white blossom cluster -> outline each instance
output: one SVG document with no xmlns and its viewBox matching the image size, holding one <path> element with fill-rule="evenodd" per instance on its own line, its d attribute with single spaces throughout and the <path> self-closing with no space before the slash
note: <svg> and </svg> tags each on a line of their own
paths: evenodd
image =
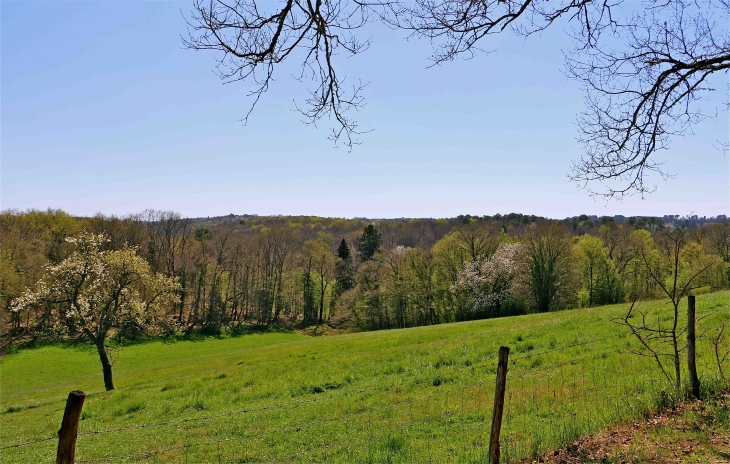
<svg viewBox="0 0 730 464">
<path fill-rule="evenodd" d="M 47 266 L 44 276 L 32 289 L 27 289 L 22 295 L 11 302 L 10 311 L 18 312 L 40 306 L 51 307 L 53 317 L 71 333 L 81 332 L 93 340 L 104 339 L 110 330 L 126 326 L 149 327 L 162 315 L 162 308 L 176 300 L 177 282 L 173 279 L 152 273 L 147 262 L 137 255 L 133 248 L 125 246 L 120 250 L 108 251 L 101 248 L 110 240 L 103 234 L 84 232 L 66 240 L 75 246 L 75 251 L 60 263 Z"/>
<path fill-rule="evenodd" d="M 451 292 L 463 291 L 467 292 L 473 304 L 473 312 L 478 313 L 491 313 L 497 310 L 509 296 L 513 287 L 513 283 L 519 264 L 518 257 L 523 245 L 519 243 L 501 243 L 492 256 L 481 258 L 465 264 L 458 274 L 456 283 L 451 287 Z"/>
</svg>

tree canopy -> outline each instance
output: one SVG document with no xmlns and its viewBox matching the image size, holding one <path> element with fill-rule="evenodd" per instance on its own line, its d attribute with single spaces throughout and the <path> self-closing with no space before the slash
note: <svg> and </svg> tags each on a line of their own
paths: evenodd
<svg viewBox="0 0 730 464">
<path fill-rule="evenodd" d="M 728 227 L 726 217 L 696 219 L 704 223 L 693 226 L 690 219 L 664 223 L 661 218 L 599 218 L 595 216 L 549 220 L 520 215 L 440 219 L 378 220 L 272 216 L 248 216 L 242 225 L 239 217 L 186 219 L 169 212 L 149 212 L 124 218 L 107 217 L 79 218 L 56 211 L 0 212 L 0 230 L 3 242 L 0 253 L 0 327 L 8 343 L 23 343 L 38 337 L 80 337 L 96 345 L 106 334 L 104 349 L 115 346 L 115 339 L 152 333 L 175 335 L 200 331 L 208 334 L 245 330 L 249 324 L 326 325 L 335 330 L 359 330 L 403 327 L 589 306 L 645 298 L 668 297 L 664 289 L 681 288 L 692 278 L 690 287 L 698 291 L 729 288 L 730 264 L 727 259 Z M 337 255 L 343 237 L 348 244 L 357 244 L 348 261 Z M 159 288 L 170 290 L 155 299 Z M 118 302 L 110 298 L 117 293 L 122 297 Z M 682 239 L 677 246 L 673 233 Z"/>
</svg>

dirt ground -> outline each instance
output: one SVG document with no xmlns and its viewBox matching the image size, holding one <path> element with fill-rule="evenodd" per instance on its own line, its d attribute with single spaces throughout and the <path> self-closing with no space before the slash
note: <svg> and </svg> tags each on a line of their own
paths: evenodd
<svg viewBox="0 0 730 464">
<path fill-rule="evenodd" d="M 730 463 L 730 391 L 718 395 L 705 401 L 688 401 L 644 421 L 615 427 L 596 435 L 582 438 L 564 448 L 546 453 L 538 459 L 526 459 L 519 463 L 569 464 L 588 463 L 625 464 L 652 463 L 673 464 L 681 463 L 724 464 Z"/>
</svg>

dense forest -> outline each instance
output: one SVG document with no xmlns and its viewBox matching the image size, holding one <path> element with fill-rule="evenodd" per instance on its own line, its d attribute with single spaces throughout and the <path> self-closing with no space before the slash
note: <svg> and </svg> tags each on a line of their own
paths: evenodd
<svg viewBox="0 0 730 464">
<path fill-rule="evenodd" d="M 473 319 L 576 308 L 665 296 L 673 291 L 702 292 L 730 286 L 730 224 L 727 217 L 610 217 L 582 216 L 560 220 L 518 214 L 442 219 L 344 219 L 336 218 L 240 215 L 191 219 L 172 212 L 148 210 L 128 217 L 74 217 L 60 210 L 34 211 L 6 210 L 0 216 L 0 298 L 4 335 L 20 336 L 53 333 L 62 309 L 51 303 L 24 306 L 24 311 L 12 311 L 14 302 L 51 270 L 70 256 L 81 243 L 73 238 L 85 231 L 104 238 L 100 246 L 105 250 L 126 250 L 141 257 L 153 272 L 176 282 L 175 295 L 162 309 L 165 315 L 164 333 L 233 331 L 252 324 L 325 325 L 341 330 L 367 330 L 407 327 Z"/>
</svg>

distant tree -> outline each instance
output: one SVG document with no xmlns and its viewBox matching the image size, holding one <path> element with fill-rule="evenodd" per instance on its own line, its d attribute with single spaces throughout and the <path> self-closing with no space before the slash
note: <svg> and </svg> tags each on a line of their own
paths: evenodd
<svg viewBox="0 0 730 464">
<path fill-rule="evenodd" d="M 502 243 L 490 257 L 484 257 L 476 261 L 466 263 L 463 269 L 459 271 L 457 283 L 453 286 L 453 291 L 466 290 L 470 296 L 473 307 L 473 317 L 500 317 L 500 310 L 510 295 L 514 278 L 518 272 L 519 264 L 518 255 L 524 245 L 517 243 L 508 244 Z"/>
<path fill-rule="evenodd" d="M 200 228 L 195 231 L 195 239 L 201 242 L 201 243 L 207 240 L 209 240 L 213 238 L 213 234 L 212 233 L 209 229 L 205 228 Z"/>
<path fill-rule="evenodd" d="M 622 274 L 629 262 L 635 254 L 631 245 L 632 241 L 631 235 L 632 229 L 621 224 L 617 224 L 613 218 L 602 218 L 601 223 L 597 234 L 607 248 L 609 258 L 613 261 L 618 273 Z"/>
<path fill-rule="evenodd" d="M 338 247 L 337 252 L 338 259 L 335 264 L 335 276 L 337 287 L 337 292 L 342 293 L 351 289 L 354 285 L 354 269 L 352 261 L 352 257 L 350 248 L 343 237 Z"/>
<path fill-rule="evenodd" d="M 6 327 L 0 329 L 2 333 L 15 332 L 26 332 L 32 330 L 32 326 L 41 327 L 46 324 L 48 315 L 45 309 L 37 314 L 23 313 L 24 321 L 20 319 L 21 314 L 9 310 L 11 301 L 21 295 L 25 288 L 33 284 L 42 276 L 45 267 L 49 262 L 57 263 L 69 254 L 71 247 L 64 239 L 78 232 L 83 223 L 82 219 L 72 217 L 60 210 L 50 210 L 44 211 L 33 210 L 24 212 L 13 210 L 7 210 L 0 212 L 0 235 L 2 242 L 0 249 L 0 307 L 5 315 L 10 315 L 10 330 L 5 332 Z"/>
<path fill-rule="evenodd" d="M 470 252 L 463 245 L 462 236 L 455 230 L 446 234 L 434 244 L 431 250 L 435 264 L 434 277 L 435 292 L 439 300 L 437 306 L 447 322 L 453 320 L 454 316 L 469 313 L 469 306 L 467 291 L 453 291 L 455 285 L 458 280 L 458 275 L 465 263 L 471 260 Z"/>
<path fill-rule="evenodd" d="M 278 323 L 281 311 L 284 307 L 284 294 L 285 282 L 291 258 L 297 247 L 301 245 L 291 228 L 277 227 L 264 230 L 257 236 L 254 253 L 257 254 L 259 279 L 259 300 L 258 305 L 259 313 L 258 318 L 260 323 Z"/>
<path fill-rule="evenodd" d="M 345 239 L 343 238 L 340 243 L 337 250 L 337 256 L 344 261 L 349 261 L 351 258 L 351 252 L 349 247 Z"/>
<path fill-rule="evenodd" d="M 717 255 L 720 259 L 716 267 L 717 282 L 713 286 L 716 288 L 727 288 L 730 283 L 730 222 L 727 218 L 723 218 L 715 224 L 710 224 L 706 227 L 708 239 L 705 246 L 708 248 L 710 253 Z"/>
<path fill-rule="evenodd" d="M 730 220 L 724 219 L 715 224 L 708 226 L 709 245 L 718 256 L 726 263 L 730 263 Z"/>
<path fill-rule="evenodd" d="M 572 295 L 573 275 L 573 267 L 570 237 L 564 227 L 558 224 L 546 224 L 537 227 L 529 232 L 524 238 L 526 264 L 529 271 L 525 276 L 529 290 L 529 296 L 535 309 L 539 312 L 545 312 L 557 309 L 560 305 L 561 300 L 569 299 Z"/>
<path fill-rule="evenodd" d="M 355 323 L 359 326 L 369 330 L 388 329 L 393 327 L 392 312 L 387 300 L 384 283 L 384 276 L 387 271 L 382 260 L 372 259 L 363 263 L 358 268 L 356 276 L 356 283 L 351 301 L 351 307 Z"/>
<path fill-rule="evenodd" d="M 413 319 L 420 325 L 431 325 L 441 322 L 441 317 L 440 313 L 443 309 L 437 307 L 436 295 L 438 291 L 435 277 L 435 273 L 437 265 L 432 253 L 430 251 L 414 248 L 409 250 L 407 257 L 410 270 L 410 293 L 409 298 L 415 308 L 416 314 Z"/>
<path fill-rule="evenodd" d="M 379 249 L 381 244 L 381 234 L 372 224 L 365 227 L 362 235 L 358 239 L 356 246 L 360 259 L 364 262 L 372 259 L 375 254 Z"/>
<path fill-rule="evenodd" d="M 337 289 L 340 293 L 348 290 L 352 288 L 354 284 L 354 272 L 353 267 L 349 261 L 338 260 L 335 265 L 335 272 L 337 285 Z"/>
<path fill-rule="evenodd" d="M 352 256 L 350 248 L 343 237 L 337 249 L 337 258 L 335 265 L 335 276 L 337 288 L 336 288 L 338 295 L 354 287 L 354 267 L 352 261 Z"/>
<path fill-rule="evenodd" d="M 152 273 L 147 262 L 136 254 L 136 250 L 126 246 L 117 251 L 105 251 L 101 249 L 108 239 L 105 235 L 84 232 L 66 240 L 76 248 L 71 255 L 56 265 L 48 266 L 45 274 L 37 283 L 34 289 L 30 289 L 11 303 L 11 310 L 15 312 L 27 311 L 36 306 L 52 306 L 57 329 L 71 335 L 79 335 L 95 344 L 101 363 L 106 390 L 113 390 L 112 365 L 106 341 L 114 332 L 125 331 L 144 332 L 153 331 L 158 321 L 163 317 L 165 308 L 176 302 L 179 286 L 175 279 Z"/>
<path fill-rule="evenodd" d="M 200 321 L 203 310 L 205 306 L 206 294 L 205 296 L 206 287 L 205 282 L 206 282 L 208 270 L 206 242 L 213 239 L 213 234 L 208 228 L 200 228 L 195 230 L 194 237 L 199 245 L 199 252 L 197 255 L 197 268 L 195 297 L 193 304 L 192 324 L 196 324 Z"/>
<path fill-rule="evenodd" d="M 471 260 L 474 261 L 491 256 L 497 249 L 502 239 L 500 225 L 496 223 L 488 224 L 481 223 L 473 220 L 469 220 L 463 225 L 455 227 L 455 230 L 461 240 L 461 246 L 466 249 Z"/>
<path fill-rule="evenodd" d="M 227 319 L 227 295 L 230 290 L 229 286 L 224 283 L 225 278 L 229 275 L 227 271 L 231 254 L 230 246 L 230 231 L 225 229 L 220 233 L 216 234 L 211 241 L 210 261 L 207 263 L 209 280 L 209 290 L 207 300 L 207 306 L 206 317 L 204 318 L 203 327 L 210 330 L 218 331 L 220 327 Z"/>
<path fill-rule="evenodd" d="M 122 218 L 114 216 L 106 216 L 98 212 L 94 217 L 86 219 L 84 227 L 89 232 L 103 233 L 111 239 L 105 247 L 106 249 L 119 249 L 125 244 L 139 247 L 140 251 L 143 251 L 144 227 L 133 217 L 126 217 Z M 159 271 L 153 267 L 153 271 Z"/>
<path fill-rule="evenodd" d="M 312 265 L 313 257 L 310 255 L 305 257 L 305 265 L 302 277 L 303 303 L 303 313 L 304 323 L 307 324 L 317 321 L 316 312 L 316 308 L 314 296 L 314 286 L 312 280 Z"/>
<path fill-rule="evenodd" d="M 320 232 L 315 239 L 304 242 L 302 249 L 304 255 L 307 259 L 307 267 L 305 272 L 313 290 L 316 279 L 317 295 L 318 311 L 314 311 L 314 318 L 306 318 L 308 323 L 316 320 L 318 324 L 322 324 L 324 320 L 328 289 L 335 270 L 335 258 L 331 251 L 331 247 L 332 235 Z M 305 295 L 305 307 L 309 306 L 308 295 Z M 314 292 L 312 289 L 312 301 L 314 301 Z"/>
<path fill-rule="evenodd" d="M 386 312 L 390 317 L 389 323 L 392 323 L 394 327 L 399 328 L 409 327 L 413 325 L 412 316 L 409 312 L 409 272 L 407 260 L 408 249 L 403 246 L 398 246 L 385 250 L 380 256 L 378 260 L 382 262 L 382 272 L 379 276 L 379 280 L 383 294 L 383 301 Z"/>
<path fill-rule="evenodd" d="M 586 234 L 576 239 L 574 250 L 581 273 L 584 286 L 588 299 L 587 303 L 588 307 L 604 304 L 619 302 L 621 297 L 620 281 L 616 273 L 614 264 L 609 257 L 608 249 L 598 237 Z"/>
<path fill-rule="evenodd" d="M 183 323 L 185 303 L 188 295 L 188 279 L 192 274 L 190 268 L 190 255 L 194 243 L 193 238 L 200 242 L 204 235 L 209 235 L 211 231 L 193 233 L 192 219 L 184 218 L 178 213 L 171 211 L 160 211 L 148 209 L 139 214 L 132 216 L 133 220 L 140 224 L 145 232 L 146 246 L 139 249 L 143 254 L 155 272 L 163 272 L 170 277 L 177 276 L 181 285 L 178 319 L 179 323 Z"/>
</svg>

